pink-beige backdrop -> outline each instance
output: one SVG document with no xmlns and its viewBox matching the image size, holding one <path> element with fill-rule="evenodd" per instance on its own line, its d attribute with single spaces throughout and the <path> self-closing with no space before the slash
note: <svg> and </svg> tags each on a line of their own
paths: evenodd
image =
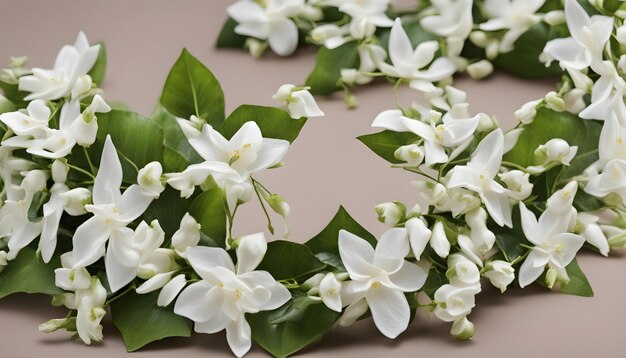
<svg viewBox="0 0 626 358">
<path fill-rule="evenodd" d="M 226 15 L 224 10 L 232 1 L 192 0 L 81 1 L 77 0 L 0 0 L 0 63 L 7 66 L 10 56 L 27 55 L 31 66 L 51 67 L 57 52 L 63 44 L 72 43 L 78 31 L 84 30 L 91 41 L 105 40 L 108 52 L 107 76 L 103 86 L 108 100 L 125 102 L 134 110 L 148 115 L 157 102 L 168 71 L 184 47 L 206 64 L 223 84 L 228 112 L 245 103 L 275 105 L 271 96 L 280 85 L 286 83 L 302 84 L 315 62 L 314 51 L 304 50 L 285 60 L 268 54 L 258 61 L 241 51 L 217 50 L 213 45 Z M 619 254 L 608 259 L 584 253 L 579 262 L 592 283 L 596 296 L 590 299 L 554 294 L 537 287 L 524 290 L 513 289 L 501 296 L 497 290 L 488 288 L 478 297 L 477 308 L 470 318 L 476 325 L 476 335 L 471 342 L 457 342 L 448 335 L 449 325 L 422 313 L 399 339 L 392 341 L 381 336 L 370 321 L 361 322 L 352 327 L 336 329 L 319 344 L 300 353 L 308 357 L 338 356 L 343 357 L 468 357 L 591 357 L 624 357 L 626 326 L 626 258 Z M 282 194 L 291 204 L 291 240 L 302 242 L 312 237 L 326 225 L 340 205 L 344 205 L 355 218 L 373 233 L 380 234 L 385 227 L 377 222 L 373 207 L 380 202 L 399 200 L 412 204 L 418 201 L 418 193 L 410 184 L 412 176 L 388 165 L 354 138 L 359 135 L 372 132 L 370 125 L 376 113 L 393 107 L 393 97 L 388 84 L 361 87 L 356 94 L 361 105 L 354 111 L 347 110 L 340 96 L 318 100 L 327 117 L 310 119 L 288 154 L 285 167 L 267 173 L 260 178 L 270 188 Z M 47 297 L 18 295 L 0 301 L 0 357 L 126 357 L 122 339 L 108 320 L 104 324 L 105 343 L 87 347 L 76 341 L 70 341 L 65 332 L 46 335 L 38 332 L 37 324 L 66 315 L 63 309 L 50 308 Z M 480 83 L 460 77 L 455 84 L 468 92 L 472 111 L 493 114 L 508 128 L 512 123 L 512 112 L 527 101 L 541 97 L 554 86 L 550 81 L 529 82 L 498 74 Z M 132 356 L 137 357 L 169 357 L 176 355 L 188 357 L 231 356 L 223 334 L 196 335 L 189 339 L 172 339 L 154 344 Z M 240 212 L 236 233 L 244 234 L 265 230 L 265 221 L 257 204 L 253 202 Z M 255 347 L 248 356 L 264 356 L 265 352 Z M 411 100 L 411 92 L 401 94 L 406 101 Z M 412 1 L 399 1 L 403 5 L 410 5 Z"/>
</svg>

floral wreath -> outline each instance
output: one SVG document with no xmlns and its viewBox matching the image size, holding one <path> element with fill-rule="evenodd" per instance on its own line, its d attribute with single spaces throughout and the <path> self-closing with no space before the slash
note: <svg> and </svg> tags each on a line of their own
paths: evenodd
<svg viewBox="0 0 626 358">
<path fill-rule="evenodd" d="M 285 357 L 317 341 L 337 325 L 347 326 L 369 315 L 383 335 L 394 339 L 407 328 L 418 308 L 452 324 L 450 334 L 463 341 L 473 336 L 474 326 L 468 319 L 484 278 L 503 292 L 511 285 L 527 286 L 534 282 L 570 295 L 593 296 L 593 291 L 575 257 L 583 246 L 604 255 L 626 246 L 626 103 L 626 25 L 626 4 L 621 1 L 531 0 L 430 0 L 397 17 L 387 0 L 240 0 L 227 9 L 230 16 L 218 41 L 220 47 L 245 47 L 258 57 L 268 46 L 279 55 L 290 55 L 302 41 L 321 45 L 316 67 L 304 86 L 283 85 L 273 97 L 286 105 L 282 108 L 242 105 L 226 117 L 222 88 L 209 70 L 184 49 L 167 78 L 157 109 L 149 119 L 104 99 L 100 86 L 106 68 L 105 44 L 90 45 L 85 35 L 61 49 L 52 69 L 25 69 L 26 58 L 16 58 L 0 74 L 0 137 L 0 248 L 0 298 L 17 292 L 50 294 L 53 305 L 68 307 L 68 316 L 41 324 L 40 331 L 68 330 L 87 344 L 103 340 L 101 320 L 109 311 L 130 352 L 167 337 L 224 331 L 234 355 L 244 356 L 255 342 L 275 356 Z M 390 228 L 377 240 L 341 208 L 325 229 L 304 244 L 281 240 L 267 242 L 263 232 L 234 238 L 232 233 L 238 207 L 253 199 L 260 201 L 271 233 L 275 234 L 268 208 L 287 220 L 290 210 L 287 202 L 256 179 L 257 172 L 281 167 L 283 158 L 309 117 L 323 116 L 312 95 L 344 90 L 348 105 L 356 104 L 351 88 L 383 76 L 397 88 L 406 83 L 420 95 L 419 101 L 378 114 L 372 125 L 385 131 L 358 137 L 374 152 L 397 167 L 420 175 L 414 183 L 426 205 L 409 206 L 397 201 L 376 206 L 379 219 Z M 518 125 L 506 132 L 487 114 L 470 115 L 465 93 L 451 86 L 451 76 L 459 71 L 480 79 L 496 68 L 532 78 L 562 75 L 558 89 L 514 112 Z"/>
</svg>

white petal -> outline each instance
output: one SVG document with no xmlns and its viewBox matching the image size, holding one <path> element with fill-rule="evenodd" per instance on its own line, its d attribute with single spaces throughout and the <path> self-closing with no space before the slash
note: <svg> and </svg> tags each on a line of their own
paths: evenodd
<svg viewBox="0 0 626 358">
<path fill-rule="evenodd" d="M 223 290 L 213 286 L 206 282 L 202 281 L 192 284 L 183 290 L 176 302 L 174 310 L 176 314 L 190 319 L 195 322 L 207 322 L 213 318 L 221 309 L 223 298 Z"/>
<path fill-rule="evenodd" d="M 368 242 L 361 238 L 345 230 L 340 230 L 339 235 L 339 250 L 342 261 L 348 272 L 351 276 L 360 277 L 367 277 L 372 272 L 373 268 L 372 264 L 375 256 L 374 250 Z"/>
<path fill-rule="evenodd" d="M 239 239 L 239 245 L 236 250 L 237 256 L 237 274 L 241 274 L 253 271 L 261 262 L 267 250 L 267 242 L 263 233 L 258 233 L 256 234 L 244 236 Z"/>
<path fill-rule="evenodd" d="M 174 301 L 176 297 L 186 285 L 187 281 L 184 274 L 180 274 L 175 277 L 168 283 L 163 287 L 158 297 L 157 305 L 163 307 L 167 306 Z"/>
<path fill-rule="evenodd" d="M 257 153 L 257 157 L 254 163 L 249 166 L 248 169 L 251 173 L 274 166 L 282 161 L 289 148 L 289 141 L 270 138 L 264 138 L 261 149 Z"/>
<path fill-rule="evenodd" d="M 412 218 L 407 221 L 405 225 L 409 235 L 409 239 L 412 251 L 416 259 L 419 261 L 422 254 L 424 250 L 430 239 L 432 232 L 426 225 L 423 221 L 418 218 Z"/>
<path fill-rule="evenodd" d="M 413 263 L 404 260 L 402 267 L 396 272 L 389 276 L 389 278 L 393 284 L 399 288 L 404 292 L 414 292 L 418 290 L 423 286 L 426 281 L 428 274 L 423 268 Z"/>
<path fill-rule="evenodd" d="M 239 319 L 229 324 L 226 328 L 227 341 L 233 353 L 238 357 L 242 357 L 250 350 L 251 346 L 251 330 L 249 325 L 245 319 L 244 315 L 242 314 Z"/>
<path fill-rule="evenodd" d="M 281 56 L 287 56 L 294 52 L 298 43 L 298 30 L 294 22 L 289 19 L 282 19 L 273 22 L 270 26 L 270 32 L 268 38 L 270 48 L 277 54 Z"/>
<path fill-rule="evenodd" d="M 405 132 L 408 130 L 401 118 L 403 116 L 402 111 L 398 110 L 386 110 L 377 115 L 373 123 L 372 122 L 372 127 L 382 128 L 390 130 L 397 132 Z"/>
<path fill-rule="evenodd" d="M 224 249 L 211 247 L 195 246 L 197 247 L 192 247 L 187 250 L 187 258 L 190 264 L 199 275 L 202 276 L 209 273 L 214 267 L 223 267 L 235 273 L 235 267 L 230 256 L 228 254 Z"/>
<path fill-rule="evenodd" d="M 412 59 L 414 50 L 409 38 L 402 26 L 400 18 L 396 18 L 396 19 L 390 33 L 389 42 L 389 55 L 392 62 L 396 67 L 404 65 Z"/>
<path fill-rule="evenodd" d="M 57 233 L 66 200 L 62 195 L 68 188 L 55 190 L 53 186 L 51 198 L 43 207 L 44 215 L 43 224 L 39 246 L 41 251 L 42 258 L 45 263 L 49 263 L 56 248 L 57 240 Z"/>
<path fill-rule="evenodd" d="M 405 296 L 401 291 L 388 288 L 383 286 L 369 290 L 366 296 L 367 303 L 370 308 L 374 322 L 382 334 L 389 338 L 394 339 L 401 333 L 407 329 L 410 317 L 410 308 Z"/>
<path fill-rule="evenodd" d="M 449 241 L 446 236 L 444 227 L 442 222 L 438 221 L 433 227 L 432 231 L 432 235 L 430 241 L 430 245 L 437 254 L 439 256 L 442 258 L 446 258 L 449 254 L 451 246 Z"/>
<path fill-rule="evenodd" d="M 120 220 L 129 222 L 136 219 L 145 212 L 145 211 L 155 198 L 154 194 L 147 191 L 138 185 L 134 184 L 129 187 L 122 195 L 119 202 L 120 216 Z"/>
<path fill-rule="evenodd" d="M 90 265 L 97 261 L 104 253 L 104 246 L 108 239 L 111 233 L 110 229 L 100 218 L 92 217 L 79 226 L 76 230 L 73 237 L 73 256 L 75 261 L 74 268 L 85 267 Z"/>
<path fill-rule="evenodd" d="M 374 266 L 381 268 L 390 273 L 397 271 L 403 263 L 410 250 L 407 230 L 403 228 L 393 228 L 386 231 L 381 237 L 377 244 L 375 251 Z"/>
<path fill-rule="evenodd" d="M 537 280 L 541 275 L 544 272 L 545 266 L 538 266 L 537 264 L 538 256 L 537 251 L 533 250 L 526 259 L 520 268 L 518 276 L 519 283 L 521 288 L 525 287 Z"/>
<path fill-rule="evenodd" d="M 135 290 L 139 294 L 146 294 L 155 291 L 164 287 L 167 283 L 171 281 L 172 276 L 174 272 L 166 272 L 154 275 L 153 277 L 146 281 Z"/>
<path fill-rule="evenodd" d="M 105 261 L 107 277 L 108 282 L 112 292 L 115 293 L 132 281 L 136 276 L 136 269 L 133 267 L 128 267 L 121 264 L 111 249 L 105 254 Z"/>
<path fill-rule="evenodd" d="M 93 200 L 94 204 L 107 204 L 118 203 L 120 196 L 120 187 L 122 183 L 123 176 L 122 167 L 115 147 L 109 135 L 107 136 L 103 150 L 99 169 L 95 181 L 93 189 Z"/>
</svg>

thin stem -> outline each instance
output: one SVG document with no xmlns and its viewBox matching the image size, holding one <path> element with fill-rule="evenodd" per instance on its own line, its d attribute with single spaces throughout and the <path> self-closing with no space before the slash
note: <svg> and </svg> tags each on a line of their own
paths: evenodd
<svg viewBox="0 0 626 358">
<path fill-rule="evenodd" d="M 516 169 L 526 172 L 526 168 L 515 163 L 510 162 L 506 161 L 502 161 L 501 165 L 507 167 L 515 168 Z"/>
<path fill-rule="evenodd" d="M 82 147 L 83 149 L 84 154 L 89 166 L 91 171 L 93 175 L 96 175 L 96 171 L 95 167 L 92 162 L 89 155 L 87 150 L 86 147 Z"/>
<path fill-rule="evenodd" d="M 111 298 L 105 302 L 104 306 L 107 306 L 114 302 L 128 293 L 135 289 L 135 286 L 136 285 L 132 284 L 124 291 L 118 295 L 116 296 Z"/>
<path fill-rule="evenodd" d="M 91 173 L 83 169 L 73 165 L 69 164 L 67 164 L 69 168 L 84 174 L 95 180 L 95 176 Z"/>
<path fill-rule="evenodd" d="M 253 183 L 253 187 L 258 199 L 260 204 L 267 219 L 268 223 L 268 228 L 271 234 L 274 235 L 274 228 L 272 224 L 270 216 L 266 208 L 260 193 L 259 192 L 258 188 L 257 183 L 254 179 L 252 179 Z"/>
<path fill-rule="evenodd" d="M 117 151 L 120 156 L 135 169 L 135 171 L 139 172 L 139 168 L 138 167 L 135 163 L 122 153 L 119 151 Z"/>
<path fill-rule="evenodd" d="M 402 84 L 404 79 L 403 78 L 399 78 L 393 88 L 393 92 L 395 100 L 396 106 L 400 109 L 402 110 L 403 109 L 398 98 L 398 89 L 401 84 Z"/>
<path fill-rule="evenodd" d="M 402 168 L 408 171 L 419 174 L 427 178 L 433 180 L 431 181 L 439 182 L 439 180 L 430 175 L 427 174 L 421 170 L 416 168 L 410 168 L 398 166 L 392 166 L 392 168 Z"/>
</svg>

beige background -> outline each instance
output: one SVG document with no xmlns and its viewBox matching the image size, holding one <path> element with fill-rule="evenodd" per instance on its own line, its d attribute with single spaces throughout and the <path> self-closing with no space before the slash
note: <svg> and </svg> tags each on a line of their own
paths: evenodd
<svg viewBox="0 0 626 358">
<path fill-rule="evenodd" d="M 28 55 L 32 66 L 51 67 L 57 52 L 63 44 L 72 43 L 79 30 L 84 30 L 92 41 L 105 40 L 110 61 L 104 86 L 108 100 L 123 100 L 140 113 L 149 114 L 158 100 L 167 73 L 184 46 L 214 71 L 223 84 L 228 112 L 245 103 L 273 105 L 271 96 L 282 83 L 302 84 L 315 62 L 314 50 L 299 51 L 294 57 L 283 59 L 269 55 L 258 61 L 241 51 L 217 51 L 213 46 L 230 1 L 199 0 L 71 1 L 0 0 L 0 61 L 6 66 L 11 55 Z M 523 357 L 552 355 L 558 357 L 623 357 L 626 310 L 625 258 L 619 255 L 607 259 L 584 253 L 579 260 L 594 287 L 596 298 L 588 299 L 549 293 L 542 289 L 511 290 L 505 296 L 490 288 L 478 298 L 478 309 L 470 316 L 477 329 L 473 342 L 459 343 L 448 336 L 449 325 L 421 314 L 405 334 L 394 342 L 382 337 L 370 321 L 334 331 L 320 344 L 303 352 L 300 356 L 319 357 L 330 355 L 348 357 L 401 357 L 411 355 L 423 357 L 487 357 L 494 356 Z M 418 194 L 410 185 L 411 175 L 391 168 L 354 138 L 358 135 L 372 132 L 370 125 L 376 113 L 394 106 L 389 85 L 381 84 L 359 89 L 357 95 L 361 105 L 357 110 L 348 112 L 340 97 L 319 100 L 327 117 L 310 120 L 288 154 L 284 168 L 267 173 L 261 179 L 270 188 L 283 194 L 292 206 L 290 221 L 293 241 L 305 241 L 324 228 L 341 203 L 362 225 L 378 235 L 385 229 L 377 221 L 372 207 L 384 201 L 401 200 L 411 204 L 417 201 Z M 65 333 L 47 335 L 37 332 L 38 323 L 65 315 L 64 310 L 49 308 L 48 298 L 19 295 L 0 301 L 0 357 L 114 357 L 126 355 L 120 336 L 109 322 L 105 322 L 105 343 L 91 347 L 67 340 Z M 460 79 L 455 84 L 468 92 L 473 111 L 494 114 L 508 127 L 511 123 L 511 112 L 527 101 L 540 97 L 554 86 L 549 82 L 527 82 L 499 74 L 481 83 Z M 139 357 L 170 357 L 174 355 L 189 357 L 230 356 L 224 335 L 197 336 L 190 339 L 173 339 L 155 344 L 133 356 Z M 265 222 L 256 203 L 248 205 L 239 218 L 238 233 L 243 234 L 264 230 Z M 249 356 L 264 356 L 260 349 L 254 348 Z M 410 100 L 410 91 L 402 94 Z"/>
</svg>

